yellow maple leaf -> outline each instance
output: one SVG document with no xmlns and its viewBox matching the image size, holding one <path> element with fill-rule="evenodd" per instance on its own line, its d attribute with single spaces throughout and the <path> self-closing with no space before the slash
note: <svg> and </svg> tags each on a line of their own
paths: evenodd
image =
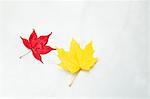
<svg viewBox="0 0 150 99">
<path fill-rule="evenodd" d="M 84 49 L 81 49 L 79 44 L 73 39 L 72 40 L 70 46 L 70 51 L 65 51 L 65 50 L 61 48 L 57 48 L 58 54 L 58 56 L 61 61 L 62 62 L 58 65 L 61 67 L 65 70 L 68 71 L 73 74 L 77 73 L 81 70 L 85 70 L 88 71 L 93 67 L 97 60 L 97 59 L 93 57 L 94 50 L 92 45 L 92 41 L 86 45 Z"/>
</svg>

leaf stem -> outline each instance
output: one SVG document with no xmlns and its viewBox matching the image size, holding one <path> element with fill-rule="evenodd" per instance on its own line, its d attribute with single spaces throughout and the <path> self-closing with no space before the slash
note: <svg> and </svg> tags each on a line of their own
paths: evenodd
<svg viewBox="0 0 150 99">
<path fill-rule="evenodd" d="M 70 88 L 74 82 L 80 71 L 80 69 L 74 76 L 69 85 Z"/>
<path fill-rule="evenodd" d="M 20 59 L 25 56 L 31 52 L 31 49 L 30 51 L 23 55 L 19 57 Z"/>
</svg>

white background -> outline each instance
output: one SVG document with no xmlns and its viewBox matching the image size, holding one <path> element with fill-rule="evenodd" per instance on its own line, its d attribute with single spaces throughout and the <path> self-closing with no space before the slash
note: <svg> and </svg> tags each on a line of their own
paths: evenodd
<svg viewBox="0 0 150 99">
<path fill-rule="evenodd" d="M 148 94 L 148 75 L 149 71 L 148 64 L 148 14 L 147 10 L 148 6 L 146 0 L 140 1 L 97 1 L 93 2 L 87 1 L 75 1 L 71 2 L 67 1 L 37 1 L 39 2 L 32 1 L 20 2 L 18 1 L 14 2 L 6 1 L 0 2 L 0 76 L 0 81 L 1 87 L 0 96 L 5 97 L 47 97 L 51 96 L 62 97 L 78 97 L 82 96 L 89 97 L 127 97 L 142 98 L 147 97 L 150 92 Z M 72 87 L 67 87 L 72 77 L 72 76 L 56 65 L 60 62 L 57 56 L 57 52 L 53 51 L 50 53 L 42 56 L 45 65 L 42 64 L 33 57 L 31 53 L 20 60 L 19 56 L 29 51 L 24 46 L 19 36 L 28 38 L 34 27 L 36 30 L 38 35 L 45 35 L 51 32 L 53 32 L 52 36 L 50 37 L 48 45 L 55 47 L 60 47 L 68 50 L 71 39 L 74 37 L 81 45 L 83 47 L 92 39 L 95 51 L 95 56 L 99 58 L 98 62 L 90 72 L 80 72 Z"/>
</svg>

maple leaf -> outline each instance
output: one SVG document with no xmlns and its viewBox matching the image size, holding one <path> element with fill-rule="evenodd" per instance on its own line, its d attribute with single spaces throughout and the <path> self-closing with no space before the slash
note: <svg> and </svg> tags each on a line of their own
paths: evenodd
<svg viewBox="0 0 150 99">
<path fill-rule="evenodd" d="M 25 54 L 20 57 L 21 58 L 31 52 L 32 52 L 32 53 L 35 58 L 43 63 L 42 59 L 41 54 L 46 54 L 53 50 L 55 50 L 55 49 L 51 47 L 46 45 L 50 36 L 52 33 L 52 31 L 49 35 L 45 35 L 43 36 L 37 37 L 37 35 L 34 29 L 33 30 L 33 31 L 30 36 L 28 41 L 27 39 L 21 37 L 20 35 L 21 40 L 22 38 L 23 43 L 26 48 L 30 49 L 30 51 L 29 52 Z"/>
<path fill-rule="evenodd" d="M 72 40 L 70 46 L 70 51 L 65 51 L 65 50 L 61 48 L 57 48 L 56 50 L 58 51 L 58 56 L 61 61 L 62 62 L 58 65 L 61 67 L 65 70 L 70 72 L 70 73 L 78 75 L 76 74 L 78 74 L 80 70 L 84 70 L 88 71 L 93 67 L 97 60 L 97 59 L 93 57 L 94 50 L 92 46 L 92 42 L 88 43 L 85 47 L 84 49 L 81 49 L 79 44 L 73 39 Z M 73 82 L 72 80 L 72 83 L 68 86 L 72 87 L 71 86 Z M 73 81 L 75 79 L 74 77 Z"/>
</svg>

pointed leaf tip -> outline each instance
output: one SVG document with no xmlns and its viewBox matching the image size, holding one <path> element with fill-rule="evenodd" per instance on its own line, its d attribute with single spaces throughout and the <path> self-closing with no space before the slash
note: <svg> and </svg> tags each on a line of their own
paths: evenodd
<svg viewBox="0 0 150 99">
<path fill-rule="evenodd" d="M 32 28 L 32 31 L 35 32 L 35 30 L 36 29 Z"/>
<path fill-rule="evenodd" d="M 28 40 L 23 38 L 20 36 L 20 38 L 21 38 L 23 43 L 26 48 L 31 49 L 31 45 Z"/>
</svg>

